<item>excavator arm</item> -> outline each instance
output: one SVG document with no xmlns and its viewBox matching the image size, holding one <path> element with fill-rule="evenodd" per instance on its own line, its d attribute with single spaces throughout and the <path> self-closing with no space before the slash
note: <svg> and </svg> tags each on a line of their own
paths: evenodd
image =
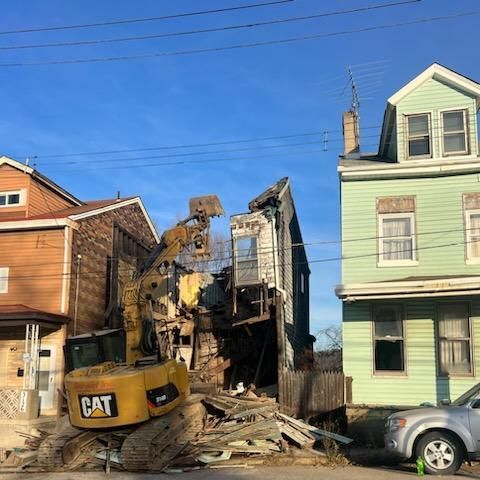
<svg viewBox="0 0 480 480">
<path fill-rule="evenodd" d="M 147 355 L 155 354 L 155 346 L 151 340 L 155 331 L 153 313 L 158 295 L 158 287 L 165 279 L 166 271 L 180 253 L 188 248 L 193 248 L 193 255 L 209 256 L 209 239 L 210 219 L 215 216 L 224 215 L 224 210 L 217 196 L 210 195 L 189 199 L 190 213 L 188 217 L 181 221 L 174 227 L 165 231 L 159 244 L 147 260 L 137 276 L 130 283 L 125 286 L 122 297 L 124 327 L 126 334 L 126 360 L 128 364 L 132 364 Z"/>
</svg>

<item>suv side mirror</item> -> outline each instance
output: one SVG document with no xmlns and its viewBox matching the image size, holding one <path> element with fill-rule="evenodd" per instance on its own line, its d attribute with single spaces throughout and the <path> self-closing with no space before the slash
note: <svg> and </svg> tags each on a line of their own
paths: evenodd
<svg viewBox="0 0 480 480">
<path fill-rule="evenodd" d="M 472 402 L 471 407 L 473 409 L 479 409 L 480 407 L 480 399 L 477 399 Z"/>
</svg>

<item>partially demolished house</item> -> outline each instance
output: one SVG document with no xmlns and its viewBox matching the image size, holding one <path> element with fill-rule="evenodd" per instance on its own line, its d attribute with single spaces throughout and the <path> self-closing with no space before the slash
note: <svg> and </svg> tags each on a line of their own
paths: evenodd
<svg viewBox="0 0 480 480">
<path fill-rule="evenodd" d="M 233 265 L 219 274 L 211 277 L 210 283 L 203 276 L 203 292 L 214 291 L 200 300 L 196 316 L 193 355 L 191 365 L 199 380 L 216 383 L 225 387 L 234 386 L 241 382 L 246 386 L 251 383 L 257 386 L 277 385 L 280 372 L 284 369 L 309 369 L 312 365 L 314 337 L 309 334 L 309 268 L 288 177 L 283 178 L 249 203 L 249 212 L 232 216 L 230 222 L 233 251 Z M 224 293 L 224 298 L 220 298 L 214 286 Z"/>
</svg>

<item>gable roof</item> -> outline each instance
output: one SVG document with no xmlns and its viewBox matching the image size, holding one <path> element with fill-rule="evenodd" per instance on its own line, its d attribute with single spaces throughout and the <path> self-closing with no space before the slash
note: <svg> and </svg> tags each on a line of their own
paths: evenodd
<svg viewBox="0 0 480 480">
<path fill-rule="evenodd" d="M 0 219 L 0 223 L 25 222 L 48 220 L 69 220 L 76 221 L 129 205 L 134 204 L 138 204 L 157 243 L 159 243 L 160 238 L 156 229 L 140 197 L 130 197 L 100 200 L 83 202 L 75 197 L 52 181 L 48 178 L 27 165 L 5 156 L 0 156 L 0 166 L 4 165 L 8 165 L 29 175 L 44 184 L 64 198 L 70 201 L 74 206 L 67 208 L 25 218 L 8 218 Z"/>
<path fill-rule="evenodd" d="M 82 205 L 82 202 L 64 189 L 51 180 L 28 165 L 17 161 L 9 157 L 5 156 L 0 156 L 0 167 L 3 165 L 8 165 L 20 171 L 29 175 L 34 179 L 45 185 L 62 197 L 70 202 L 75 205 Z"/>
<path fill-rule="evenodd" d="M 478 103 L 480 103 L 480 84 L 465 76 L 460 74 L 457 72 L 438 63 L 434 63 L 426 69 L 394 94 L 388 99 L 388 103 L 392 105 L 397 105 L 401 100 L 426 81 L 432 78 L 436 78 L 455 86 L 469 93 L 475 97 Z"/>
</svg>

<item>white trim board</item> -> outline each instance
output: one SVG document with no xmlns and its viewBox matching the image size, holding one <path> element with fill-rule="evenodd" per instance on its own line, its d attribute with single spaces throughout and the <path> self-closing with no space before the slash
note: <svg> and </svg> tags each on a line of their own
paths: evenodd
<svg viewBox="0 0 480 480">
<path fill-rule="evenodd" d="M 345 301 L 352 301 L 364 299 L 396 298 L 400 298 L 422 296 L 463 295 L 478 294 L 480 291 L 480 276 L 474 276 L 470 277 L 442 278 L 427 280 L 395 281 L 338 285 L 335 290 L 337 297 Z"/>
<path fill-rule="evenodd" d="M 448 161 L 424 160 L 414 164 L 413 161 L 391 164 L 387 167 L 382 167 L 382 163 L 372 160 L 372 165 L 352 166 L 338 166 L 337 169 L 342 180 L 355 179 L 382 178 L 396 178 L 399 176 L 405 177 L 406 176 L 411 177 L 435 174 L 442 175 L 480 172 L 480 158 L 476 156 L 468 157 L 449 157 Z M 459 160 L 464 160 L 460 164 Z"/>
<path fill-rule="evenodd" d="M 66 226 L 68 226 L 76 229 L 78 226 L 75 222 L 68 218 L 61 218 L 57 219 L 44 219 L 32 220 L 24 219 L 26 220 L 8 221 L 0 222 L 0 231 L 17 230 L 30 230 L 46 228 L 63 228 Z"/>
<path fill-rule="evenodd" d="M 438 78 L 446 82 L 462 89 L 476 97 L 478 103 L 480 100 L 480 84 L 471 80 L 466 77 L 455 72 L 437 63 L 434 63 L 426 69 L 394 94 L 388 99 L 388 103 L 392 105 L 396 105 L 404 98 L 429 79 L 434 78 Z"/>
</svg>

